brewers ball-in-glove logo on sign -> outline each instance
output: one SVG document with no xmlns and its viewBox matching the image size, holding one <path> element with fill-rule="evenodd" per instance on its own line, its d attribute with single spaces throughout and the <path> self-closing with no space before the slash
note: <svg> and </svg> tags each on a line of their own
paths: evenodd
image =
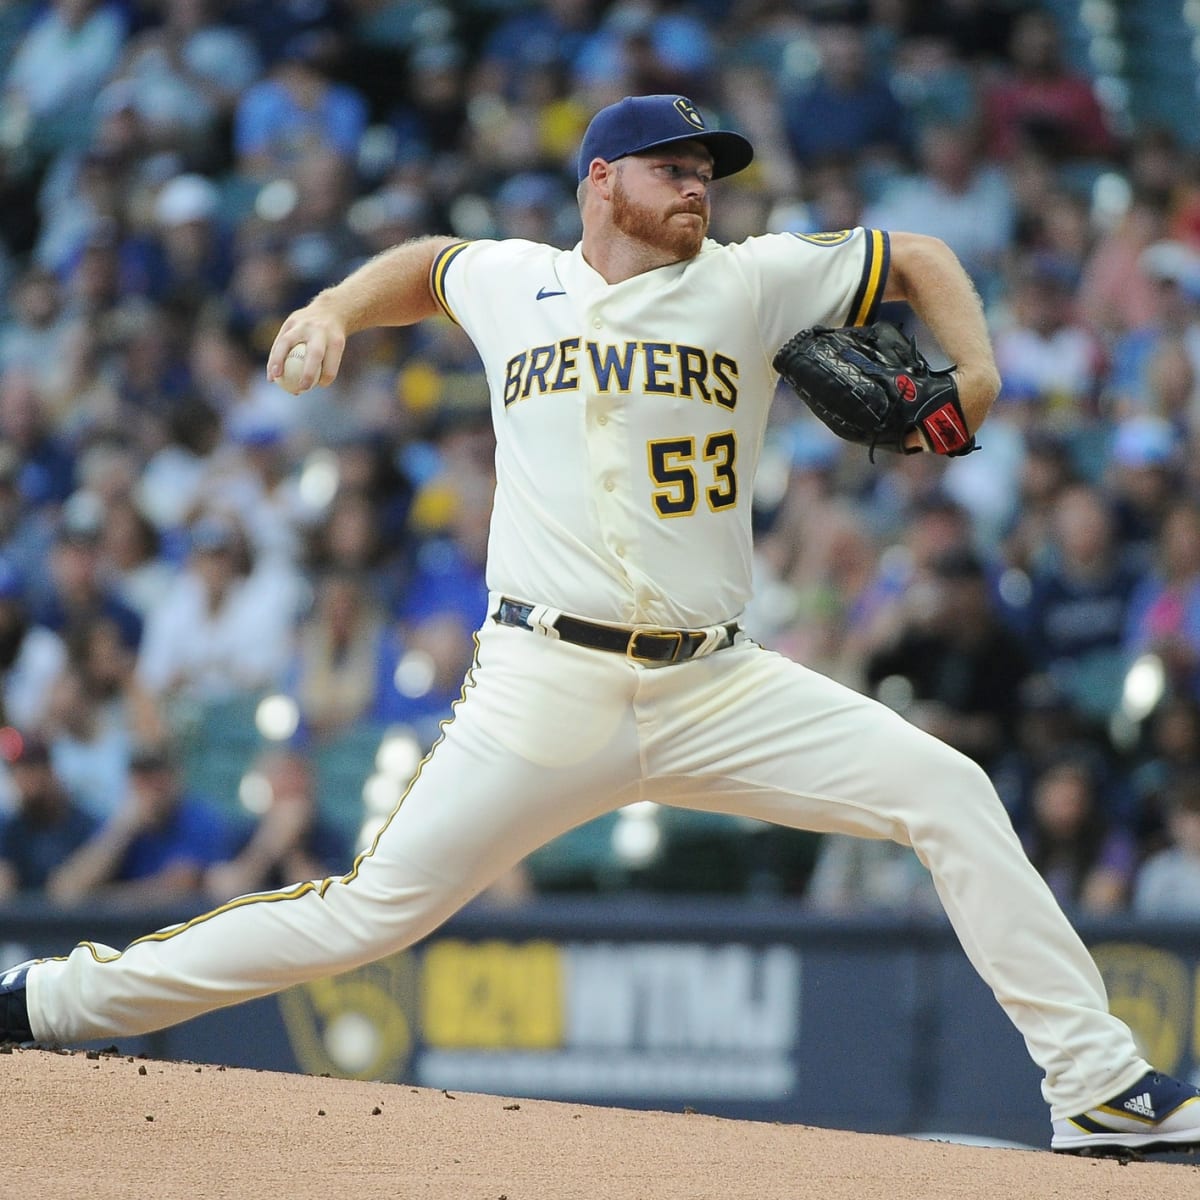
<svg viewBox="0 0 1200 1200">
<path fill-rule="evenodd" d="M 278 1000 L 292 1050 L 301 1069 L 314 1074 L 330 1073 L 343 1077 L 376 1080 L 398 1080 L 404 1077 L 413 1050 L 418 981 L 416 960 L 412 954 L 402 953 L 339 976 L 303 984 L 281 993 Z"/>
<path fill-rule="evenodd" d="M 1174 1072 L 1190 1064 L 1193 1071 L 1200 1060 L 1200 974 L 1190 956 L 1139 943 L 1111 942 L 1094 946 L 1093 954 L 1108 993 L 1111 1011 L 1127 1022 L 1133 1032 L 1141 1053 L 1166 1070 Z"/>
</svg>

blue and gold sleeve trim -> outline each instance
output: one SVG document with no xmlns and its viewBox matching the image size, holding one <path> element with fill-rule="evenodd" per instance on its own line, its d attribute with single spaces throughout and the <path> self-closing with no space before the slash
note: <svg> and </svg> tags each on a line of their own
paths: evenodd
<svg viewBox="0 0 1200 1200">
<path fill-rule="evenodd" d="M 447 246 L 437 254 L 432 265 L 430 279 L 431 289 L 437 302 L 446 315 L 457 324 L 461 324 L 448 301 L 445 290 L 445 282 L 447 271 L 454 260 L 471 242 L 461 241 Z"/>
<path fill-rule="evenodd" d="M 866 247 L 861 280 L 849 309 L 849 325 L 860 326 L 868 324 L 875 319 L 885 288 L 890 258 L 890 240 L 886 231 L 875 229 L 865 229 Z"/>
</svg>

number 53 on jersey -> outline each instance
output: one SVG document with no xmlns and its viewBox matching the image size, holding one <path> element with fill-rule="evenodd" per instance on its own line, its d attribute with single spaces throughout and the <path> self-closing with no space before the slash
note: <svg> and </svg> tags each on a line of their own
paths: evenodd
<svg viewBox="0 0 1200 1200">
<path fill-rule="evenodd" d="M 707 435 L 697 456 L 697 440 L 693 437 L 652 440 L 647 444 L 649 473 L 655 486 L 651 499 L 659 516 L 665 518 L 688 516 L 695 512 L 701 493 L 710 511 L 715 512 L 736 506 L 738 495 L 736 468 L 736 438 L 732 429 Z"/>
</svg>

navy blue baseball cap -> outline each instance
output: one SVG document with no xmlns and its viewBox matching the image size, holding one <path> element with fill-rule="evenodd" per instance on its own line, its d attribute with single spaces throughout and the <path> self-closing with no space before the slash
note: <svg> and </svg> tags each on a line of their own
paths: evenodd
<svg viewBox="0 0 1200 1200">
<path fill-rule="evenodd" d="M 713 156 L 713 179 L 720 178 L 743 170 L 753 159 L 753 147 L 746 137 L 733 131 L 709 129 L 696 105 L 684 96 L 661 94 L 625 98 L 596 112 L 583 135 L 578 161 L 578 177 L 581 182 L 588 174 L 591 162 L 597 158 L 610 162 L 646 150 L 689 140 L 703 143 Z"/>
</svg>

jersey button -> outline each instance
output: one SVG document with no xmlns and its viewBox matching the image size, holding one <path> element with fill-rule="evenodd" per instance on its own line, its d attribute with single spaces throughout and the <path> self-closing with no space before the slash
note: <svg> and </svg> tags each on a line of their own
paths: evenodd
<svg viewBox="0 0 1200 1200">
<path fill-rule="evenodd" d="M 601 329 L 603 325 L 602 321 L 598 319 L 594 319 L 592 323 L 593 328 L 597 330 Z"/>
<path fill-rule="evenodd" d="M 607 425 L 608 421 L 608 416 L 601 414 L 597 419 L 597 423 L 602 426 Z"/>
<path fill-rule="evenodd" d="M 604 486 L 606 491 L 610 492 L 614 491 L 616 486 L 615 481 L 610 478 L 606 480 Z"/>
<path fill-rule="evenodd" d="M 618 558 L 624 558 L 626 552 L 624 546 L 619 545 L 614 548 L 614 552 Z"/>
</svg>

